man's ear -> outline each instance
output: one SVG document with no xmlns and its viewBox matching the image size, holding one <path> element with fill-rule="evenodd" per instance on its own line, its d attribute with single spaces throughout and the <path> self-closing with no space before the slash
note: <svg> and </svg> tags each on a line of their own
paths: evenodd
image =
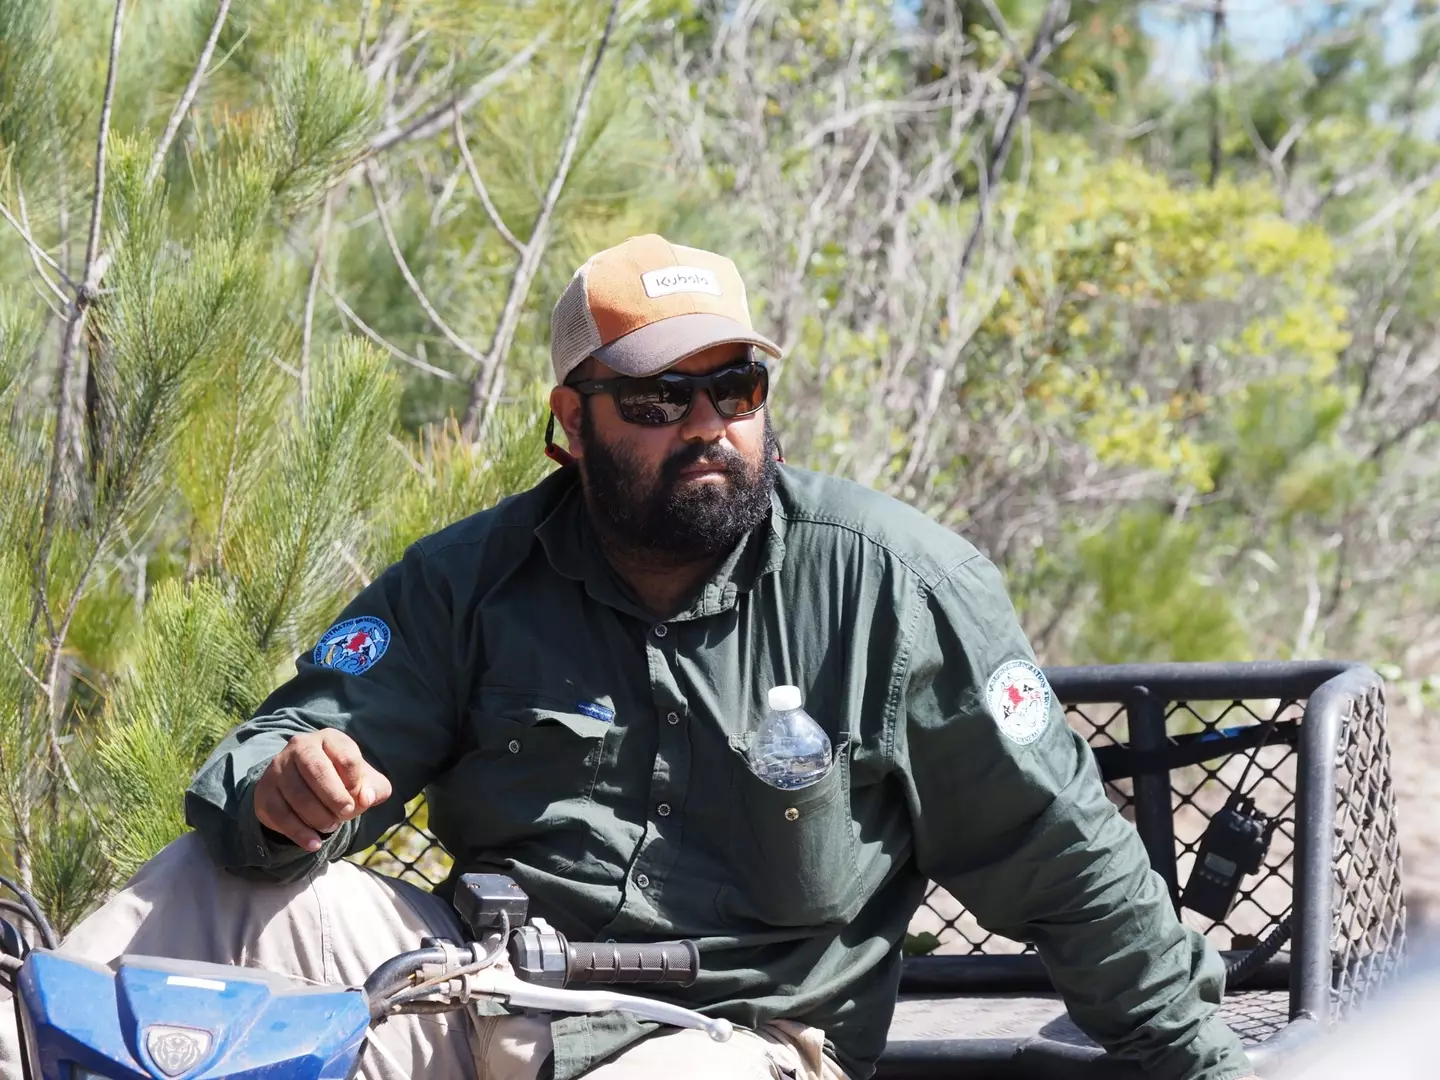
<svg viewBox="0 0 1440 1080">
<path fill-rule="evenodd" d="M 570 456 L 577 459 L 583 455 L 583 449 L 581 431 L 581 411 L 583 404 L 580 394 L 574 389 L 563 386 L 557 386 L 552 389 L 550 396 L 550 408 L 566 437 Z"/>
</svg>

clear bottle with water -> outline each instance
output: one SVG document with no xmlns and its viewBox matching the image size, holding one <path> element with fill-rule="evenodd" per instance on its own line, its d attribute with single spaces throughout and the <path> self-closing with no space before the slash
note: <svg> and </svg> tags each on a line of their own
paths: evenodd
<svg viewBox="0 0 1440 1080">
<path fill-rule="evenodd" d="M 795 686 L 783 685 L 771 688 L 767 697 L 768 710 L 765 718 L 755 735 L 750 750 L 750 766 L 757 776 L 774 787 L 786 790 L 805 788 L 821 780 L 832 766 L 832 745 L 824 729 L 804 711 L 801 690 Z"/>
</svg>

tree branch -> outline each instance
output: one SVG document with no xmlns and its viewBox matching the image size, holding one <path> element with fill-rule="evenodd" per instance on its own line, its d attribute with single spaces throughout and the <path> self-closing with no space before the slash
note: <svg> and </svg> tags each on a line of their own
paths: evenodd
<svg viewBox="0 0 1440 1080">
<path fill-rule="evenodd" d="M 566 183 L 587 117 L 600 70 L 608 48 L 620 6 L 620 0 L 611 0 L 609 12 L 593 59 L 583 81 L 559 160 L 525 246 L 524 252 L 511 280 L 510 290 L 487 355 L 480 363 L 480 370 L 472 374 L 470 398 L 462 424 L 462 432 L 472 439 L 487 426 L 494 409 L 499 376 L 513 339 L 523 307 L 543 256 L 554 211 Z"/>
<path fill-rule="evenodd" d="M 373 138 L 368 149 L 371 156 L 381 153 L 400 143 L 429 137 L 445 129 L 452 122 L 452 115 L 466 112 L 531 60 L 538 50 L 548 39 L 548 32 L 539 36 L 499 68 L 486 76 L 469 89 L 463 97 L 453 97 L 405 127 L 391 126 Z"/>
<path fill-rule="evenodd" d="M 1014 93 L 1014 100 L 1000 138 L 987 167 L 977 209 L 977 216 L 962 253 L 956 290 L 963 285 L 980 238 L 988 222 L 989 205 L 1007 159 L 1015 132 L 1027 110 L 1034 71 L 1052 49 L 1058 35 L 1056 26 L 1062 9 L 1068 7 L 1068 0 L 1049 0 L 1029 52 L 1023 62 L 1020 81 Z"/>
<path fill-rule="evenodd" d="M 523 258 L 526 246 L 518 240 L 505 223 L 493 203 L 473 159 L 463 128 L 461 114 L 457 111 L 454 117 L 454 132 L 458 149 L 473 185 L 492 224 L 506 242 Z"/>
<path fill-rule="evenodd" d="M 171 145 L 197 93 L 209 64 L 229 11 L 231 0 L 220 0 L 216 16 L 196 66 L 184 90 L 171 115 L 150 163 L 145 178 L 146 187 L 152 184 L 158 175 Z"/>
<path fill-rule="evenodd" d="M 47 734 L 52 762 L 58 767 L 65 782 L 89 819 L 92 826 L 98 832 L 101 827 L 89 800 L 80 787 L 63 752 L 58 731 L 52 730 Z"/>
<path fill-rule="evenodd" d="M 47 687 L 45 683 L 25 661 L 17 649 L 7 636 L 0 635 L 0 641 L 21 671 L 41 692 L 47 692 Z"/>
<path fill-rule="evenodd" d="M 458 377 L 450 371 L 431 365 L 403 351 L 368 326 L 348 305 L 328 281 L 322 281 L 322 286 L 328 296 L 346 318 L 370 340 L 384 349 L 397 359 L 427 373 L 449 381 L 459 382 Z"/>
<path fill-rule="evenodd" d="M 326 241 L 330 226 L 333 201 L 333 189 L 326 193 L 323 203 L 321 221 L 316 235 L 314 256 L 308 287 L 303 319 L 302 344 L 299 373 L 300 401 L 302 413 L 308 408 L 310 355 L 311 351 L 314 313 L 317 290 L 320 279 Z"/>
<path fill-rule="evenodd" d="M 31 258 L 37 271 L 47 286 L 66 308 L 70 307 L 71 299 L 50 277 L 44 268 L 47 264 L 63 277 L 67 284 L 73 286 L 58 263 L 34 240 L 27 226 L 16 219 L 4 205 L 0 202 L 0 213 L 12 226 L 26 243 Z M 23 195 L 19 205 L 24 213 Z"/>
<path fill-rule="evenodd" d="M 82 362 L 72 372 L 72 364 L 89 309 L 98 297 L 100 280 L 110 260 L 99 253 L 105 187 L 106 153 L 114 96 L 125 4 L 125 0 L 116 0 L 105 87 L 97 137 L 97 153 L 92 210 L 81 284 L 77 290 L 70 319 L 66 326 L 57 367 L 59 400 L 49 473 L 41 518 L 41 534 L 37 554 L 37 569 L 42 581 L 52 539 L 69 446 L 76 417 L 78 395 L 71 392 L 72 383 L 83 389 Z"/>
<path fill-rule="evenodd" d="M 1410 183 L 1379 211 L 1353 230 L 1345 239 L 1354 240 L 1364 236 L 1388 222 L 1426 190 L 1440 181 L 1440 164 L 1438 164 Z"/>
<path fill-rule="evenodd" d="M 379 188 L 372 162 L 367 162 L 364 167 L 365 175 L 373 195 L 379 220 L 389 248 L 404 279 L 432 323 L 453 346 L 477 365 L 485 363 L 483 355 L 451 329 L 431 303 L 411 271 L 398 244 L 385 205 L 384 197 Z"/>
<path fill-rule="evenodd" d="M 1225 76 L 1224 55 L 1226 32 L 1226 0 L 1215 0 L 1212 16 L 1211 60 L 1209 162 L 1210 168 L 1208 186 L 1213 189 L 1217 185 L 1222 164 L 1223 124 L 1221 90 Z"/>
</svg>

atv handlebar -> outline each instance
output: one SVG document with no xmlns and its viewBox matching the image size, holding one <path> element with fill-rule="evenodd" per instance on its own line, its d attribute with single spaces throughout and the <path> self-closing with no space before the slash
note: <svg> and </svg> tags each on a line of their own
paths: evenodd
<svg viewBox="0 0 1440 1080">
<path fill-rule="evenodd" d="M 699 952 L 694 942 L 688 940 L 675 943 L 633 945 L 595 942 L 568 942 L 569 963 L 564 984 L 673 985 L 688 986 L 693 984 L 699 972 Z"/>
<path fill-rule="evenodd" d="M 699 949 L 693 941 L 661 943 L 571 942 L 540 918 L 511 930 L 508 916 L 483 934 L 485 940 L 461 945 L 432 939 L 423 948 L 396 956 L 376 969 L 364 985 L 373 1024 L 396 1014 L 450 1011 L 478 997 L 498 998 L 516 1007 L 568 1013 L 623 1012 L 658 1023 L 704 1030 L 718 1042 L 730 1038 L 731 1024 L 673 1004 L 611 991 L 567 989 L 575 985 L 692 985 L 699 973 Z"/>
</svg>

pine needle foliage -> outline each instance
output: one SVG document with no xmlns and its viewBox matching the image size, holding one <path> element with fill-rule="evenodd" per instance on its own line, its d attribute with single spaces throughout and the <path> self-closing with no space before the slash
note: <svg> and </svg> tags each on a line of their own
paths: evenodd
<svg viewBox="0 0 1440 1080">
<path fill-rule="evenodd" d="M 302 414 L 297 409 L 273 446 L 273 466 L 255 490 L 255 498 L 240 508 L 225 568 L 236 587 L 238 608 L 260 650 L 282 647 L 293 653 L 302 641 L 319 633 L 353 578 L 349 563 L 366 517 L 393 480 L 395 463 L 385 441 L 393 420 L 397 388 L 383 357 L 369 345 L 351 340 L 329 351 L 316 366 L 311 401 Z"/>
<path fill-rule="evenodd" d="M 48 143 L 54 115 L 53 102 L 48 98 L 54 73 L 55 29 L 53 14 L 45 5 L 24 0 L 0 0 L 0 166 L 11 165 L 24 172 Z"/>
<path fill-rule="evenodd" d="M 170 580 L 159 587 L 147 605 L 144 619 L 107 704 L 97 752 L 109 809 L 105 831 L 108 852 L 119 874 L 126 877 L 154 853 L 184 830 L 183 807 L 173 793 L 183 791 L 198 764 L 227 729 L 254 707 L 264 694 L 267 665 L 253 637 L 215 582 L 203 580 L 188 584 Z"/>
</svg>

